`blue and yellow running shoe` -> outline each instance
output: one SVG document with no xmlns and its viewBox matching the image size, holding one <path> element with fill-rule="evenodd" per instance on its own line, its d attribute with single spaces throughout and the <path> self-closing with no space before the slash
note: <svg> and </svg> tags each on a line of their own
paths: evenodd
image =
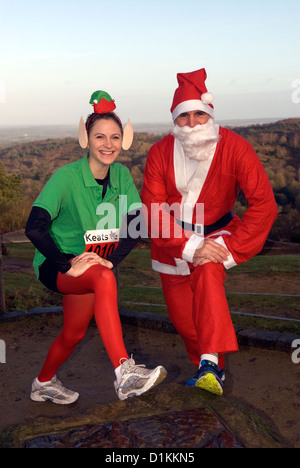
<svg viewBox="0 0 300 468">
<path fill-rule="evenodd" d="M 186 386 L 195 386 L 220 396 L 223 394 L 223 382 L 225 379 L 224 370 L 220 371 L 218 365 L 210 361 L 204 360 L 201 365 L 197 372 L 186 384 Z"/>
</svg>

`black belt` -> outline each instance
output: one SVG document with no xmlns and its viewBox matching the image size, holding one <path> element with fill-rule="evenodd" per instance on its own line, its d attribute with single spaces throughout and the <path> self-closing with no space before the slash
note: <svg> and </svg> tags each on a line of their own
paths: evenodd
<svg viewBox="0 0 300 468">
<path fill-rule="evenodd" d="M 203 235 L 206 236 L 212 233 L 213 232 L 218 230 L 227 226 L 234 217 L 234 215 L 232 209 L 231 211 L 224 215 L 224 216 L 214 223 L 210 225 L 206 225 L 194 224 L 189 223 L 176 219 L 177 224 L 178 224 L 185 230 L 193 231 L 194 232 L 199 235 Z M 204 231 L 203 233 L 203 229 L 204 227 Z"/>
</svg>

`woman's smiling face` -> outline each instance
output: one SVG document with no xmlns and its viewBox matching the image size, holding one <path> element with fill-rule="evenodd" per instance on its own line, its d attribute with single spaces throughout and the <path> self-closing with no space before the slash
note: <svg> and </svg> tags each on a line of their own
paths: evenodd
<svg viewBox="0 0 300 468">
<path fill-rule="evenodd" d="M 91 128 L 88 141 L 89 157 L 89 164 L 94 177 L 99 178 L 104 178 L 106 175 L 110 165 L 116 160 L 119 155 L 122 148 L 122 131 L 115 121 L 111 119 L 100 119 L 95 122 Z"/>
</svg>

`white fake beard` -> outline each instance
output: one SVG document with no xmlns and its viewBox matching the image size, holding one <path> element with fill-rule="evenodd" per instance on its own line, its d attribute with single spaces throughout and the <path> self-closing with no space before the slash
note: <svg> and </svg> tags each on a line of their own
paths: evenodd
<svg viewBox="0 0 300 468">
<path fill-rule="evenodd" d="M 172 132 L 173 136 L 179 140 L 182 145 L 185 154 L 188 158 L 199 161 L 203 161 L 208 160 L 215 150 L 216 144 L 220 139 L 219 131 L 219 127 L 211 117 L 206 124 L 198 125 L 193 128 L 187 126 L 179 127 L 176 123 Z"/>
</svg>

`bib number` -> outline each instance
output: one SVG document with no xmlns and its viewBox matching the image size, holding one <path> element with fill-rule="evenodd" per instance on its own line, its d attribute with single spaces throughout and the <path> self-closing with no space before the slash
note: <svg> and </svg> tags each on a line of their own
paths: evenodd
<svg viewBox="0 0 300 468">
<path fill-rule="evenodd" d="M 119 242 L 119 229 L 109 229 L 105 230 L 101 230 L 87 231 L 84 236 L 85 242 L 85 252 L 93 252 L 101 257 L 106 259 L 114 251 L 117 246 Z"/>
</svg>

